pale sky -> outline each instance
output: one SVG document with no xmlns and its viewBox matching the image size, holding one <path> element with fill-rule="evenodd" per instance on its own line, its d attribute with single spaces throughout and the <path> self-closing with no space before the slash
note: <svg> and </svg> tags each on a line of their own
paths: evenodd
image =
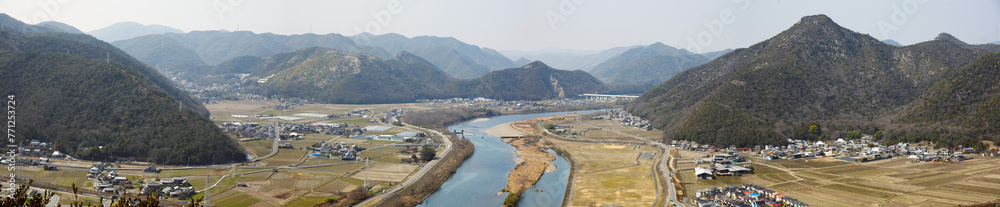
<svg viewBox="0 0 1000 207">
<path fill-rule="evenodd" d="M 275 34 L 337 33 L 349 36 L 364 31 L 380 34 L 397 33 L 410 37 L 426 35 L 454 37 L 468 43 L 500 50 L 534 50 L 546 48 L 601 50 L 613 47 L 661 42 L 675 47 L 707 51 L 746 47 L 766 39 L 788 28 L 804 15 L 825 14 L 841 25 L 858 32 L 869 34 L 878 39 L 893 39 L 905 45 L 930 40 L 942 32 L 947 32 L 967 42 L 976 44 L 1000 41 L 1000 2 L 988 0 L 960 1 L 910 0 L 877 1 L 863 0 L 811 1 L 769 0 L 747 2 L 743 0 L 704 1 L 643 0 L 323 0 L 266 1 L 238 0 L 106 0 L 84 1 L 56 0 L 0 0 L 0 11 L 27 23 L 53 20 L 69 24 L 87 32 L 125 21 L 165 25 L 189 32 L 196 30 L 240 30 Z"/>
</svg>

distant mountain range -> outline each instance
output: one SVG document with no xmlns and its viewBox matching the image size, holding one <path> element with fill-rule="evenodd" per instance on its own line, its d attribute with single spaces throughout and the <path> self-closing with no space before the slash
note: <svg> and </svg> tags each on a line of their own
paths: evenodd
<svg viewBox="0 0 1000 207">
<path fill-rule="evenodd" d="M 84 33 L 74 27 L 60 22 L 50 21 L 45 21 L 47 22 L 42 22 L 35 25 L 34 26 L 38 27 L 42 27 L 51 29 L 51 30 L 65 33 L 78 34 L 82 34 Z"/>
<path fill-rule="evenodd" d="M 135 22 L 120 22 L 100 29 L 88 32 L 86 33 L 107 42 L 111 42 L 129 39 L 141 36 L 154 34 L 177 33 L 185 33 L 181 30 L 163 25 L 145 25 Z"/>
<path fill-rule="evenodd" d="M 806 16 L 788 29 L 769 39 L 743 49 L 738 49 L 700 66 L 689 69 L 650 90 L 626 106 L 626 110 L 651 120 L 656 127 L 666 132 L 665 139 L 690 140 L 722 147 L 731 145 L 746 146 L 784 143 L 785 138 L 808 139 L 827 139 L 841 137 L 848 131 L 859 131 L 870 134 L 878 133 L 894 139 L 905 139 L 912 142 L 932 139 L 939 144 L 972 144 L 983 136 L 997 137 L 991 115 L 984 115 L 993 111 L 996 77 L 987 72 L 979 72 L 995 66 L 995 56 L 987 56 L 977 64 L 968 64 L 983 55 L 1000 52 L 997 45 L 969 45 L 947 34 L 941 34 L 935 40 L 902 47 L 891 46 L 864 34 L 860 34 L 839 26 L 825 15 Z M 952 129 L 945 140 L 937 126 Z M 984 84 L 964 84 L 970 80 L 982 80 Z M 993 131 L 992 136 L 977 132 L 988 129 Z"/>
<path fill-rule="evenodd" d="M 895 46 L 899 47 L 902 46 L 904 46 L 896 41 L 889 39 L 884 39 L 886 40 L 882 40 L 882 42 L 889 45 Z"/>
<path fill-rule="evenodd" d="M 655 43 L 645 47 L 636 47 L 619 54 L 596 66 L 588 72 L 598 78 L 612 84 L 657 84 L 667 80 L 677 73 L 692 67 L 697 66 L 709 61 L 710 60 L 701 55 L 695 54 L 682 49 L 671 47 L 661 43 Z"/>
<path fill-rule="evenodd" d="M 166 72 L 185 72 L 200 65 L 213 66 L 238 56 L 247 56 L 268 57 L 305 48 L 322 47 L 355 53 L 362 53 L 383 59 L 387 59 L 403 51 L 420 56 L 456 78 L 472 78 L 480 76 L 492 70 L 515 67 L 515 63 L 493 50 L 467 44 L 450 37 L 436 37 L 424 36 L 409 38 L 396 34 L 376 35 L 364 34 L 348 37 L 337 34 L 318 35 L 314 34 L 292 35 L 260 34 L 242 31 L 236 32 L 214 31 L 197 31 L 184 34 L 172 34 L 149 35 L 111 43 L 149 64 Z"/>
<path fill-rule="evenodd" d="M 19 142 L 35 139 L 53 143 L 53 149 L 71 156 L 89 160 L 133 159 L 163 164 L 197 164 L 228 163 L 246 160 L 244 149 L 226 135 L 208 119 L 208 112 L 202 104 L 177 88 L 158 72 L 109 44 L 84 34 L 62 32 L 77 30 L 60 23 L 46 23 L 41 26 L 25 24 L 6 15 L 0 15 L 0 21 L 5 25 L 0 30 L 0 94 L 15 96 L 17 121 L 16 135 Z"/>
<path fill-rule="evenodd" d="M 542 61 L 553 67 L 574 70 L 583 70 L 587 71 L 591 69 L 595 66 L 619 54 L 628 50 L 640 46 L 626 46 L 622 47 L 617 47 L 597 52 L 589 53 L 583 53 L 575 51 L 553 49 L 537 51 L 506 51 L 502 53 L 512 59 L 523 59 L 527 62 L 519 61 L 526 64 L 532 61 Z"/>
<path fill-rule="evenodd" d="M 210 72 L 196 76 L 211 77 L 208 81 L 237 82 L 248 87 L 247 92 L 272 96 L 304 98 L 323 103 L 356 103 L 360 104 L 410 102 L 420 99 L 429 99 L 459 97 L 482 97 L 509 100 L 537 100 L 575 96 L 582 93 L 610 92 L 612 88 L 582 71 L 566 71 L 553 69 L 539 62 L 533 62 L 523 67 L 493 71 L 474 79 L 461 79 L 453 78 L 427 61 L 413 54 L 404 51 L 393 58 L 384 60 L 368 54 L 347 52 L 324 48 L 314 47 L 281 54 L 266 58 L 247 56 L 237 58 L 204 70 Z M 238 73 L 249 74 L 247 78 L 234 75 Z"/>
</svg>

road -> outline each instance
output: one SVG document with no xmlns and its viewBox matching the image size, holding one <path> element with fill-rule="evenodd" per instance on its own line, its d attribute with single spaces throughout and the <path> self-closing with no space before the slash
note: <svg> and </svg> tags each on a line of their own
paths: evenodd
<svg viewBox="0 0 1000 207">
<path fill-rule="evenodd" d="M 431 169 L 437 164 L 439 160 L 432 160 L 420 168 L 420 170 L 411 177 L 412 178 L 407 179 L 402 183 L 394 187 L 388 191 L 379 195 L 371 197 L 359 203 L 354 206 L 371 206 L 376 204 L 380 201 L 387 196 L 394 194 L 400 190 L 405 188 L 411 185 L 422 177 Z M 416 128 L 420 130 L 428 131 L 432 132 L 438 136 L 441 137 L 443 142 L 445 142 L 445 149 L 439 153 L 439 157 L 445 157 L 451 151 L 453 144 L 451 140 L 441 132 L 407 124 L 403 123 L 406 127 L 411 129 Z"/>
<path fill-rule="evenodd" d="M 665 171 L 669 168 L 667 164 L 667 157 L 670 156 L 670 152 L 671 148 L 668 146 L 659 142 L 656 142 L 643 137 L 636 136 L 631 134 L 623 133 L 616 130 L 609 129 L 605 129 L 601 127 L 582 122 L 579 118 L 584 116 L 578 116 L 574 119 L 577 123 L 588 126 L 593 128 L 597 128 L 615 133 L 624 136 L 631 137 L 637 139 L 646 141 L 648 143 L 660 148 L 665 152 L 664 159 L 661 159 L 662 164 Z M 667 186 L 664 186 L 669 189 L 669 198 L 670 202 L 674 204 L 674 206 L 686 206 L 681 203 L 677 201 L 676 194 L 674 186 L 672 182 L 672 177 L 673 173 L 666 173 L 664 178 L 667 182 Z M 664 202 L 664 206 L 666 205 Z"/>
<path fill-rule="evenodd" d="M 284 128 L 279 125 L 281 124 L 276 122 L 274 127 L 276 132 L 275 134 L 274 141 L 272 145 L 272 152 L 269 154 L 262 157 L 259 157 L 251 161 L 252 162 L 262 160 L 270 157 L 273 156 L 278 153 L 279 148 L 278 146 L 280 142 L 280 138 L 281 132 Z"/>
</svg>

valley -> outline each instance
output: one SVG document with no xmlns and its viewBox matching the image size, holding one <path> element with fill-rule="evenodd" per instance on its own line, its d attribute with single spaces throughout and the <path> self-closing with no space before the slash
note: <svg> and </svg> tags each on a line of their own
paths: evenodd
<svg viewBox="0 0 1000 207">
<path fill-rule="evenodd" d="M 0 206 L 460 206 L 604 206 L 995 206 L 1000 199 L 1000 43 L 1000 11 L 994 2 L 883 1 L 846 3 L 829 1 L 635 2 L 565 1 L 552 2 L 388 1 L 246 1 L 173 2 L 153 0 L 134 3 L 45 1 L 32 3 L 0 2 L 0 96 L 4 97 L 7 151 L 0 159 L 8 172 L 1 175 Z"/>
</svg>

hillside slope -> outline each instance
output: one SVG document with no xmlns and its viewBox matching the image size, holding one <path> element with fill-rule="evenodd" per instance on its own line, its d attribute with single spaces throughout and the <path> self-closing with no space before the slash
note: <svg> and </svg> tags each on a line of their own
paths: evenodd
<svg viewBox="0 0 1000 207">
<path fill-rule="evenodd" d="M 539 100 L 555 98 L 566 98 L 585 93 L 600 93 L 609 91 L 610 87 L 582 70 L 570 71 L 553 69 L 538 60 L 522 67 L 494 71 L 475 79 L 469 80 L 460 80 L 453 82 L 450 86 L 451 91 L 455 94 L 462 97 L 471 97 L 480 96 L 494 99 L 509 100 Z"/>
<path fill-rule="evenodd" d="M 482 97 L 509 100 L 537 100 L 575 96 L 582 93 L 610 92 L 611 88 L 583 71 L 568 71 L 553 69 L 540 62 L 533 62 L 523 67 L 493 71 L 474 79 L 463 79 L 453 78 L 426 60 L 410 53 L 403 52 L 391 59 L 385 60 L 369 55 L 316 47 L 304 49 L 265 58 L 246 56 L 237 61 L 230 61 L 204 71 L 217 71 L 206 75 L 222 81 L 244 81 L 239 84 L 249 86 L 247 92 L 271 96 L 303 98 L 324 103 L 343 103 L 362 104 L 411 102 L 421 99 L 430 99 L 460 97 L 469 98 Z M 249 78 L 241 78 L 229 75 L 220 75 L 230 73 L 247 73 Z"/>
<path fill-rule="evenodd" d="M 994 134 L 1000 133 L 1000 81 L 1000 53 L 985 55 L 971 63 L 953 72 L 924 93 L 898 118 L 902 121 L 908 123 L 943 122 L 947 125 L 952 125 L 975 129 L 981 129 Z"/>
<path fill-rule="evenodd" d="M 370 55 L 346 52 L 325 48 L 308 48 L 292 52 L 280 54 L 269 59 L 253 69 L 250 74 L 255 77 L 269 77 L 266 82 L 251 90 L 262 94 L 289 97 L 301 97 L 327 103 L 350 103 L 354 104 L 410 102 L 419 99 L 429 99 L 445 97 L 443 86 L 450 80 L 449 76 L 429 63 L 409 53 L 402 53 L 390 60 L 383 60 Z"/>
<path fill-rule="evenodd" d="M 133 158 L 137 160 L 168 164 L 195 164 L 226 163 L 246 160 L 244 150 L 233 140 L 224 134 L 207 118 L 208 112 L 201 104 L 173 86 L 170 82 L 155 71 L 108 44 L 87 35 L 47 32 L 29 25 L 15 25 L 16 28 L 27 28 L 20 31 L 0 31 L 0 93 L 16 96 L 17 119 L 19 139 L 36 139 L 54 143 L 54 149 L 75 157 L 90 160 L 112 160 L 118 158 Z"/>
<path fill-rule="evenodd" d="M 969 45 L 950 39 L 943 35 L 935 40 L 904 47 L 893 47 L 866 35 L 853 32 L 838 25 L 824 15 L 806 16 L 788 29 L 769 39 L 744 49 L 738 49 L 703 65 L 682 72 L 670 80 L 652 89 L 625 107 L 628 111 L 652 120 L 657 127 L 666 131 L 665 138 L 691 140 L 718 146 L 738 145 L 779 144 L 787 137 L 804 138 L 797 130 L 807 122 L 822 122 L 831 132 L 830 136 L 838 136 L 833 131 L 843 131 L 859 125 L 879 125 L 871 121 L 891 119 L 899 112 L 898 108 L 906 106 L 943 77 L 980 56 L 996 49 Z"/>
</svg>

